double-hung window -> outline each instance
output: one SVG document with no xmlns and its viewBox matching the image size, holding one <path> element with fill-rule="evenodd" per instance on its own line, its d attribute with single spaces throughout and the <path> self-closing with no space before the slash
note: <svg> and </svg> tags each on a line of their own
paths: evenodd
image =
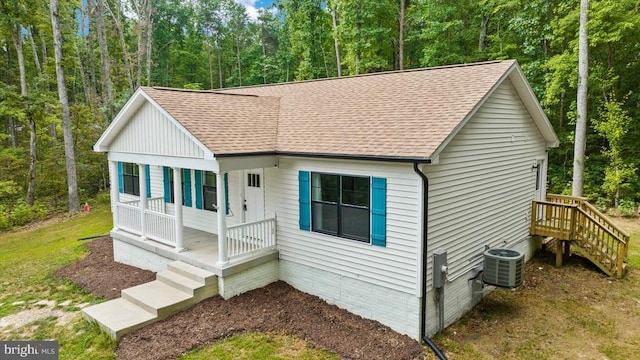
<svg viewBox="0 0 640 360">
<path fill-rule="evenodd" d="M 366 177 L 319 173 L 313 172 L 311 176 L 311 226 L 313 231 L 324 233 L 365 242 L 369 242 L 370 238 L 370 178 Z"/>
<path fill-rule="evenodd" d="M 202 185 L 203 201 L 203 206 L 205 210 L 217 211 L 217 183 L 216 174 L 208 171 L 203 173 Z"/>
<path fill-rule="evenodd" d="M 139 168 L 137 164 L 129 163 L 122 163 L 122 169 L 123 191 L 124 193 L 138 196 L 140 195 L 139 182 Z"/>
</svg>

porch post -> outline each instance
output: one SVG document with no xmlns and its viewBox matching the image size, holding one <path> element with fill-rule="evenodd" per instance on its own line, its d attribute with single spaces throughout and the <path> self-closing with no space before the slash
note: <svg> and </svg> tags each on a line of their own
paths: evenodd
<svg viewBox="0 0 640 360">
<path fill-rule="evenodd" d="M 118 212 L 117 204 L 120 202 L 119 195 L 118 173 L 117 162 L 115 161 L 109 161 L 110 186 L 111 200 L 111 207 L 113 219 L 113 226 L 114 230 L 119 229 Z"/>
<path fill-rule="evenodd" d="M 224 174 L 220 172 L 216 174 L 217 213 L 218 231 L 218 261 L 217 265 L 220 266 L 225 265 L 228 261 L 227 243 L 226 234 L 226 198 L 224 182 Z"/>
<path fill-rule="evenodd" d="M 182 186 L 182 168 L 173 168 L 174 192 L 174 208 L 175 218 L 176 240 L 176 246 L 175 250 L 180 251 L 184 250 L 183 241 L 183 212 L 182 205 L 183 201 Z"/>
<path fill-rule="evenodd" d="M 140 211 L 140 215 L 141 235 L 142 239 L 146 239 L 146 221 L 147 199 L 147 188 L 146 173 L 145 164 L 138 164 L 139 172 L 139 187 Z"/>
</svg>

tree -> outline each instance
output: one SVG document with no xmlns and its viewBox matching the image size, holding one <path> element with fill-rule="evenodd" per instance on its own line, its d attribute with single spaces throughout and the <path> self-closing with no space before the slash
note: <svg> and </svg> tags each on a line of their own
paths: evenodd
<svg viewBox="0 0 640 360">
<path fill-rule="evenodd" d="M 69 213 L 73 214 L 79 212 L 79 203 L 75 157 L 75 153 L 71 123 L 64 68 L 62 62 L 62 35 L 60 27 L 60 18 L 57 0 L 50 0 L 50 9 L 52 25 L 54 50 L 57 79 L 58 94 L 62 109 L 62 122 L 65 154 L 68 192 L 68 207 Z"/>
<path fill-rule="evenodd" d="M 580 20 L 579 43 L 578 70 L 577 118 L 576 124 L 574 154 L 572 196 L 583 196 L 584 170 L 585 151 L 586 145 L 587 119 L 588 66 L 588 29 L 587 25 L 589 4 L 589 0 L 581 0 L 580 5 Z"/>
</svg>

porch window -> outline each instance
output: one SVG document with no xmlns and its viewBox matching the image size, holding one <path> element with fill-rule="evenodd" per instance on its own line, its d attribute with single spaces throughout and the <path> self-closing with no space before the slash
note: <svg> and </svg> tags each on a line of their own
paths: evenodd
<svg viewBox="0 0 640 360">
<path fill-rule="evenodd" d="M 205 210 L 213 211 L 217 211 L 217 190 L 216 175 L 215 173 L 207 171 L 203 173 L 202 190 L 204 206 Z"/>
<path fill-rule="evenodd" d="M 369 242 L 370 238 L 370 178 L 366 177 L 319 173 L 311 173 L 311 226 L 313 231 L 329 234 L 365 242 Z"/>
<path fill-rule="evenodd" d="M 139 168 L 137 164 L 129 163 L 122 163 L 123 192 L 127 194 L 138 196 L 140 195 L 139 182 Z"/>
<path fill-rule="evenodd" d="M 185 193 L 185 188 L 190 192 L 190 175 L 185 174 L 191 170 L 187 169 L 182 169 L 181 173 L 182 175 L 182 205 L 191 206 L 190 193 Z M 169 168 L 165 168 L 165 182 L 168 178 L 168 182 L 169 186 L 166 187 L 165 191 L 168 190 L 170 195 L 168 199 L 170 203 L 175 203 L 174 184 L 174 178 L 173 171 Z"/>
</svg>

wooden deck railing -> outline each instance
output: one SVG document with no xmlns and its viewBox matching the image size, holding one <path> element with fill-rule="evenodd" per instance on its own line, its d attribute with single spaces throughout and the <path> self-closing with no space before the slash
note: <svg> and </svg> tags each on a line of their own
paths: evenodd
<svg viewBox="0 0 640 360">
<path fill-rule="evenodd" d="M 586 257 L 597 265 L 610 276 L 619 277 L 624 275 L 627 258 L 629 235 L 617 226 L 609 219 L 583 198 L 549 194 L 546 201 L 533 201 L 532 207 L 531 233 L 535 235 L 550 236 L 561 240 L 574 241 L 576 251 Z"/>
<path fill-rule="evenodd" d="M 229 260 L 230 259 L 251 253 L 262 249 L 266 249 L 271 247 L 275 247 L 276 241 L 276 219 L 272 218 L 264 220 L 230 226 L 227 229 L 227 247 Z"/>
</svg>

